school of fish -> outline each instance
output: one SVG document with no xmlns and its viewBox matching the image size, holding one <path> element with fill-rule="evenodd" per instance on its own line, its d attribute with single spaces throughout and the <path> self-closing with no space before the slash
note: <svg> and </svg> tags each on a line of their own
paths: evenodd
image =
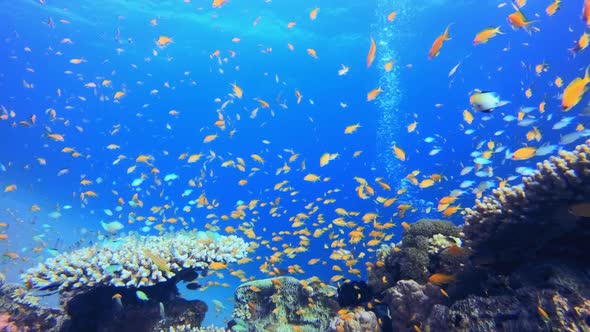
<svg viewBox="0 0 590 332">
<path fill-rule="evenodd" d="M 70 113 L 91 101 L 108 107 L 123 106 L 146 92 L 150 97 L 137 112 L 137 118 L 148 117 L 152 104 L 174 98 L 173 92 L 182 83 L 167 80 L 155 87 L 142 82 L 126 82 L 116 74 L 117 68 L 92 76 L 83 70 L 94 58 L 67 49 L 76 42 L 59 28 L 76 24 L 68 20 L 49 17 L 44 26 L 60 40 L 45 51 L 66 63 L 65 76 L 75 78 L 87 94 L 78 94 L 61 87 L 58 79 L 52 82 L 55 93 L 45 99 L 50 101 L 44 110 L 14 109 L 7 105 L 0 105 L 0 130 L 34 130 L 42 138 L 30 143 L 48 147 L 44 155 L 31 155 L 27 164 L 11 162 L 2 165 L 0 174 L 14 168 L 22 168 L 32 173 L 35 169 L 57 166 L 55 177 L 62 177 L 69 188 L 75 182 L 74 201 L 58 205 L 34 201 L 27 202 L 31 214 L 48 214 L 56 220 L 73 205 L 96 212 L 101 218 L 109 221 L 86 226 L 107 234 L 134 229 L 154 234 L 180 229 L 204 229 L 242 236 L 251 242 L 252 257 L 240 259 L 238 268 L 219 263 L 211 268 L 218 273 L 225 271 L 243 281 L 257 275 L 305 274 L 331 270 L 329 282 L 337 284 L 351 278 L 364 278 L 375 262 L 376 250 L 410 227 L 417 214 L 460 221 L 461 210 L 494 188 L 508 186 L 533 172 L 532 164 L 521 162 L 534 158 L 538 161 L 590 135 L 586 125 L 590 108 L 582 104 L 590 82 L 590 64 L 575 75 L 553 71 L 549 63 L 522 63 L 523 68 L 534 78 L 553 89 L 557 98 L 535 93 L 536 85 L 527 83 L 520 92 L 530 102 L 526 105 L 511 104 L 477 109 L 472 108 L 479 86 L 465 92 L 465 99 L 453 116 L 460 131 L 474 147 L 454 170 L 440 166 L 441 172 L 428 172 L 418 169 L 408 171 L 402 185 L 385 177 L 352 174 L 342 183 L 334 181 L 331 173 L 344 166 L 343 160 L 358 160 L 358 164 L 347 169 L 362 169 L 363 144 L 349 150 L 330 149 L 330 142 L 320 142 L 325 151 L 320 154 L 297 151 L 288 146 L 278 146 L 269 138 L 259 137 L 260 145 L 248 151 L 232 150 L 231 145 L 243 135 L 251 135 L 284 112 L 299 112 L 314 105 L 313 92 L 282 79 L 280 73 L 266 74 L 290 91 L 285 95 L 258 95 L 248 90 L 249 82 L 232 77 L 243 44 L 249 35 L 231 37 L 232 49 L 210 49 L 197 61 L 207 61 L 225 82 L 226 91 L 215 99 L 215 109 L 200 110 L 210 121 L 209 125 L 191 130 L 194 134 L 181 153 L 173 154 L 170 147 L 145 151 L 130 145 L 124 137 L 129 131 L 127 124 L 112 122 L 104 134 L 111 143 L 94 147 L 91 142 L 82 143 L 86 134 L 95 130 L 93 123 L 70 119 Z M 513 3 L 502 2 L 495 9 L 505 13 L 505 22 L 472 31 L 473 39 L 462 45 L 452 38 L 454 31 L 472 29 L 451 21 L 435 31 L 425 31 L 434 41 L 417 52 L 433 63 L 446 56 L 456 47 L 489 47 L 491 52 L 510 52 L 509 40 L 512 34 L 525 33 L 531 36 L 543 33 L 544 20 L 560 15 L 561 0 L 548 1 L 544 12 L 527 12 L 526 0 Z M 404 126 L 415 139 L 433 145 L 429 151 L 407 150 L 403 141 L 393 143 L 389 151 L 401 165 L 412 160 L 453 153 L 444 136 L 435 133 L 423 135 L 420 130 L 420 114 L 416 113 Z M 391 71 L 412 68 L 415 64 L 398 65 L 400 58 L 381 63 L 377 35 L 368 35 L 357 45 L 363 54 L 361 70 L 349 64 L 333 64 L 333 76 L 354 79 L 354 70 L 375 71 L 387 76 Z M 145 22 L 145 32 L 154 35 L 150 50 L 141 56 L 146 63 L 158 58 L 175 61 L 171 54 L 184 43 L 156 16 Z M 570 57 L 588 57 L 588 31 L 590 27 L 590 0 L 584 0 L 579 16 L 571 20 L 570 31 L 582 31 L 572 48 L 563 51 Z M 171 134 L 193 110 L 176 109 L 172 100 L 168 100 L 169 109 L 156 119 Z M 110 156 L 110 171 L 129 181 L 107 187 L 107 175 L 95 176 L 91 166 L 96 155 Z M 311 61 L 322 63 L 322 45 L 306 45 L 295 40 L 285 40 L 283 46 L 291 52 L 300 52 Z M 8 262 L 42 256 L 50 249 L 48 241 L 34 239 L 33 252 L 22 255 L 16 247 L 3 254 Z M 365 110 L 360 110 L 356 120 L 337 130 L 341 136 L 329 138 L 335 140 L 353 138 L 364 130 Z M 417 207 L 407 196 L 408 189 L 416 189 L 437 197 L 426 207 Z M 211 194 L 213 186 L 224 186 L 223 191 L 234 191 L 244 196 L 239 201 L 228 204 L 220 197 Z M 23 79 L 14 89 L 36 90 L 34 64 L 30 64 Z M 385 87 L 374 86 L 359 93 L 369 107 L 382 96 Z M 3 175 L 3 195 L 16 194 L 29 188 Z M 311 8 L 304 16 L 310 30 L 323 19 L 319 6 Z M 0 222 L 0 241 L 11 241 L 9 227 L 18 227 L 17 220 Z M 404 14 L 392 6 L 391 10 L 381 14 L 393 27 Z M 461 64 L 474 59 L 466 57 L 440 79 L 454 80 L 461 75 Z M 175 164 L 191 170 L 191 177 L 176 174 L 161 160 L 173 160 Z M 210 6 L 220 18 L 231 1 L 214 0 Z M 205 85 L 187 71 L 183 84 L 200 90 Z M 558 142 L 543 141 L 547 125 L 561 134 Z M 498 128 L 493 137 L 479 137 L 476 132 L 494 123 Z M 432 275 L 429 281 L 442 285 L 454 282 L 452 276 Z M 509 133 L 514 126 L 526 127 L 527 135 L 515 138 Z M 37 51 L 34 47 L 13 51 L 15 59 Z M 125 56 L 125 46 L 116 30 L 118 56 Z M 284 27 L 295 32 L 304 22 L 289 21 Z M 261 177 L 276 179 L 271 187 L 259 187 Z M 259 51 L 266 56 L 276 51 L 271 46 L 261 46 Z M 183 187 L 181 195 L 172 195 L 171 186 Z M 256 16 L 251 27 L 263 24 L 264 17 Z M 314 116 L 307 115 L 309 126 L 315 126 Z M 348 103 L 338 100 L 340 108 L 347 109 Z M 504 169 L 500 178 L 495 172 L 496 167 Z M 447 107 L 441 103 L 433 106 L 437 109 Z M 132 62 L 132 69 L 143 66 Z M 237 179 L 229 184 L 226 178 Z"/>
</svg>

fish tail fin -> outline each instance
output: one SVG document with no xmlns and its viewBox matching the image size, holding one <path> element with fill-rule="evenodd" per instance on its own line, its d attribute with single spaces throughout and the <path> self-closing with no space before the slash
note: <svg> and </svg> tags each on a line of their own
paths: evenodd
<svg viewBox="0 0 590 332">
<path fill-rule="evenodd" d="M 447 40 L 451 40 L 449 33 L 450 27 L 455 23 L 450 23 L 446 28 L 443 35 L 444 35 L 446 41 Z"/>
<path fill-rule="evenodd" d="M 586 69 L 584 79 L 584 81 L 589 82 L 590 82 L 590 64 Z"/>
</svg>

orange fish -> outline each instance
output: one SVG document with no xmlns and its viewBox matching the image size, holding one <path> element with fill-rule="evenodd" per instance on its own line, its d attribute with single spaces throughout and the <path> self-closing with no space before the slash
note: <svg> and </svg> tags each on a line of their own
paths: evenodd
<svg viewBox="0 0 590 332">
<path fill-rule="evenodd" d="M 536 148 L 532 147 L 524 147 L 517 150 L 512 154 L 511 158 L 514 160 L 526 160 L 531 158 L 535 156 L 536 150 Z"/>
<path fill-rule="evenodd" d="M 217 270 L 222 269 L 227 267 L 227 264 L 220 262 L 213 262 L 209 264 L 209 268 L 215 270 Z"/>
<path fill-rule="evenodd" d="M 161 35 L 156 42 L 157 46 L 161 48 L 166 46 L 170 43 L 172 42 L 172 38 L 171 38 L 167 36 Z"/>
<path fill-rule="evenodd" d="M 504 34 L 500 31 L 500 27 L 489 27 L 479 32 L 475 37 L 473 43 L 474 45 L 478 45 L 483 43 L 487 43 L 490 39 L 494 37 L 498 34 Z"/>
<path fill-rule="evenodd" d="M 309 16 L 311 20 L 315 20 L 317 17 L 319 10 L 319 8 L 318 7 L 314 8 L 310 13 Z"/>
<path fill-rule="evenodd" d="M 393 11 L 389 13 L 387 17 L 387 19 L 390 23 L 391 22 L 395 19 L 396 15 L 396 13 L 397 12 Z"/>
<path fill-rule="evenodd" d="M 242 90 L 236 83 L 232 83 L 233 91 L 236 96 L 241 99 L 243 95 L 243 91 Z"/>
<path fill-rule="evenodd" d="M 430 282 L 439 285 L 451 283 L 451 282 L 455 281 L 455 277 L 454 276 L 440 273 L 437 273 L 432 275 L 428 278 L 429 283 Z"/>
<path fill-rule="evenodd" d="M 317 53 L 314 49 L 310 48 L 308 48 L 307 51 L 308 54 L 314 58 L 316 58 L 317 60 L 318 56 L 317 58 Z"/>
<path fill-rule="evenodd" d="M 376 44 L 373 38 L 371 36 L 371 43 L 369 52 L 367 56 L 367 68 L 369 68 L 372 64 L 374 60 L 376 51 Z"/>
<path fill-rule="evenodd" d="M 564 112 L 568 111 L 572 108 L 579 103 L 582 97 L 587 90 L 586 87 L 590 81 L 590 66 L 588 66 L 585 73 L 585 77 L 576 77 L 573 81 L 568 84 L 563 93 L 562 104 L 562 108 Z"/>
<path fill-rule="evenodd" d="M 203 143 L 209 143 L 216 139 L 219 136 L 216 134 L 210 134 L 212 135 L 208 135 L 204 138 Z"/>
<path fill-rule="evenodd" d="M 47 137 L 52 139 L 56 141 L 60 141 L 63 142 L 64 140 L 64 136 L 60 134 L 54 133 L 50 133 L 52 134 L 47 134 Z"/>
<path fill-rule="evenodd" d="M 432 45 L 428 55 L 430 60 L 431 59 L 432 59 L 440 54 L 440 51 L 442 47 L 444 42 L 451 39 L 449 36 L 449 29 L 452 24 L 452 23 L 448 25 L 443 34 L 437 37 Z"/>
<path fill-rule="evenodd" d="M 554 2 L 549 5 L 546 9 L 546 14 L 549 16 L 551 16 L 555 14 L 560 8 L 560 4 L 561 0 L 555 0 Z"/>
<path fill-rule="evenodd" d="M 569 51 L 573 53 L 574 56 L 579 52 L 585 49 L 589 46 L 590 42 L 590 34 L 585 32 L 586 33 L 583 33 L 575 44 L 573 48 L 569 49 Z"/>
<path fill-rule="evenodd" d="M 388 61 L 390 62 L 387 62 L 384 66 L 385 71 L 388 72 L 392 70 L 393 66 L 393 61 Z"/>
<path fill-rule="evenodd" d="M 219 8 L 228 1 L 226 0 L 213 0 L 212 7 L 215 8 Z"/>
<path fill-rule="evenodd" d="M 382 91 L 380 87 L 379 87 L 370 91 L 367 95 L 367 101 L 371 101 L 375 99 Z"/>
<path fill-rule="evenodd" d="M 14 184 L 10 185 L 7 185 L 4 190 L 4 192 L 11 192 L 16 190 L 17 188 L 18 187 Z"/>
<path fill-rule="evenodd" d="M 392 148 L 394 153 L 396 157 L 397 158 L 402 161 L 405 161 L 406 157 L 405 151 L 402 149 L 395 145 Z"/>
<path fill-rule="evenodd" d="M 527 20 L 525 16 L 520 9 L 513 5 L 516 11 L 508 16 L 508 20 L 513 29 L 516 30 L 521 28 L 530 33 L 529 26 L 535 21 L 531 21 Z"/>
</svg>

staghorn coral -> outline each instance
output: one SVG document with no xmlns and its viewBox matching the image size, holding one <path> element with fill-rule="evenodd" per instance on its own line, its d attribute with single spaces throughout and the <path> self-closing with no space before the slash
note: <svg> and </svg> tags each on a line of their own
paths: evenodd
<svg viewBox="0 0 590 332">
<path fill-rule="evenodd" d="M 57 289 L 61 292 L 72 290 L 82 291 L 101 286 L 132 287 L 151 286 L 165 281 L 185 269 L 207 269 L 208 265 L 213 262 L 230 263 L 246 256 L 248 244 L 236 236 L 223 236 L 210 232 L 180 232 L 157 236 L 140 236 L 133 234 L 111 241 L 61 254 L 31 268 L 21 275 L 21 279 L 26 282 L 29 287 L 37 289 Z M 151 252 L 157 259 L 149 257 Z"/>
<path fill-rule="evenodd" d="M 569 207 L 575 204 L 590 201 L 590 140 L 584 144 L 577 146 L 574 151 L 560 151 L 558 155 L 537 164 L 537 169 L 532 176 L 523 178 L 523 185 L 519 186 L 499 188 L 493 191 L 493 195 L 485 197 L 471 209 L 465 209 L 465 225 L 463 230 L 467 239 L 466 245 L 475 252 L 474 258 L 477 263 L 508 270 L 542 253 L 586 260 L 588 227 L 579 221 L 583 219 L 568 212 Z M 566 256 L 563 252 L 563 242 L 577 242 L 581 246 L 567 246 L 569 251 Z"/>
</svg>

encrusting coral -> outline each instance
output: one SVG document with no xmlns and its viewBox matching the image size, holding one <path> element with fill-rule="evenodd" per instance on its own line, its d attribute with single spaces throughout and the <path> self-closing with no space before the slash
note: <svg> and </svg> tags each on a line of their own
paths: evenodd
<svg viewBox="0 0 590 332">
<path fill-rule="evenodd" d="M 49 289 L 56 289 L 60 291 L 85 290 L 100 286 L 133 287 L 151 286 L 166 280 L 187 269 L 205 270 L 212 264 L 220 267 L 246 256 L 248 245 L 244 240 L 235 236 L 224 236 L 211 232 L 181 232 L 158 236 L 140 236 L 133 234 L 111 241 L 60 254 L 30 269 L 21 275 L 21 279 L 31 288 L 44 290 Z"/>
</svg>

